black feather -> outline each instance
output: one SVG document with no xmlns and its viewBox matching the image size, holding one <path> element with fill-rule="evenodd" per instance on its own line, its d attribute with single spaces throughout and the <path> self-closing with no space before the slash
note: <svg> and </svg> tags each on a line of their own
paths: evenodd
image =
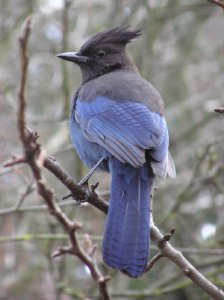
<svg viewBox="0 0 224 300">
<path fill-rule="evenodd" d="M 135 30 L 128 26 L 124 26 L 126 27 L 117 27 L 109 29 L 108 29 L 97 34 L 92 37 L 85 43 L 83 45 L 81 49 L 82 52 L 86 52 L 90 49 L 96 46 L 108 44 L 114 44 L 124 46 L 132 40 L 138 37 L 142 34 L 140 29 Z"/>
</svg>

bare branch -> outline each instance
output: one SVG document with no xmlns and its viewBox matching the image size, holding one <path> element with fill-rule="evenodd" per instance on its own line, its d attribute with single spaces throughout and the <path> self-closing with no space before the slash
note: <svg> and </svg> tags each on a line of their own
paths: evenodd
<svg viewBox="0 0 224 300">
<path fill-rule="evenodd" d="M 19 199 L 14 206 L 15 211 L 20 208 L 22 204 L 28 195 L 29 195 L 35 190 L 33 186 L 33 178 L 27 185 L 25 191 L 24 191 Z"/>
<path fill-rule="evenodd" d="M 69 48 L 68 45 L 68 32 L 69 14 L 69 10 L 71 3 L 71 1 L 69 0 L 65 0 L 63 1 L 62 20 L 62 52 Z M 66 118 L 69 116 L 70 100 L 69 87 L 68 72 L 67 63 L 66 65 L 63 61 L 61 62 L 62 66 L 63 80 L 62 85 L 64 97 L 63 117 Z"/>
<path fill-rule="evenodd" d="M 164 242 L 164 237 L 156 226 L 152 226 L 154 227 L 151 227 L 151 237 L 152 239 L 157 245 L 160 250 L 161 254 L 166 257 L 177 265 L 189 279 L 190 279 L 198 286 L 202 289 L 209 295 L 215 299 L 218 300 L 223 300 L 224 298 L 224 294 L 222 290 L 217 287 L 211 282 L 207 279 L 197 270 L 195 268 L 182 254 L 182 253 L 171 246 L 169 242 Z"/>
<path fill-rule="evenodd" d="M 214 4 L 223 8 L 224 10 L 224 0 L 207 0 L 210 2 Z"/>
<path fill-rule="evenodd" d="M 145 273 L 151 270 L 151 269 L 154 265 L 160 258 L 164 257 L 162 253 L 160 252 L 158 253 L 153 257 L 149 261 L 147 264 L 147 266 L 145 270 Z"/>
<path fill-rule="evenodd" d="M 219 108 L 215 108 L 214 111 L 220 113 L 224 113 L 224 107 L 217 107 Z"/>
<path fill-rule="evenodd" d="M 62 183 L 65 187 L 66 186 L 71 193 L 62 198 L 64 199 L 68 199 L 66 198 L 74 197 L 75 200 L 83 202 L 87 202 L 94 206 L 104 213 L 107 214 L 108 208 L 108 203 L 97 195 L 94 190 L 98 187 L 98 183 L 95 184 L 90 187 L 90 191 L 88 191 L 81 186 L 75 183 L 68 173 L 66 172 L 52 156 L 48 156 L 48 157 L 45 155 L 43 163 L 43 166 L 56 176 Z M 3 164 L 3 167 L 11 167 L 15 165 L 23 163 L 27 163 L 27 159 L 24 157 L 18 157 L 20 158 L 13 157 L 12 160 L 8 161 Z M 29 129 L 29 133 L 32 135 L 36 134 L 35 133 Z M 108 193 L 103 193 L 106 194 Z"/>
<path fill-rule="evenodd" d="M 21 78 L 18 92 L 18 96 L 20 104 L 19 103 L 18 118 L 18 126 L 20 137 L 23 142 L 25 142 L 25 110 L 26 108 L 25 95 L 24 95 L 27 78 L 27 73 L 29 61 L 27 53 L 27 44 L 29 37 L 31 29 L 31 17 L 28 17 L 24 24 L 25 24 L 24 30 L 22 35 L 21 35 L 19 39 L 20 49 L 20 53 L 21 73 Z"/>
<path fill-rule="evenodd" d="M 206 291 L 209 295 L 213 296 L 214 295 L 220 298 L 216 298 L 218 299 L 223 299 L 224 295 L 222 291 L 220 290 L 214 285 L 209 281 L 199 272 L 191 265 L 189 261 L 188 262 L 181 253 L 175 249 L 169 244 L 169 250 L 166 254 L 166 250 L 162 251 L 157 255 L 150 261 L 149 262 L 147 268 L 151 268 L 162 256 L 164 256 L 168 258 L 174 262 L 180 267 L 184 264 L 185 268 L 181 268 L 185 275 L 189 277 L 195 284 L 199 286 Z M 171 233 L 166 234 L 163 236 L 160 232 L 158 228 L 154 226 L 152 226 L 151 231 L 155 233 L 155 232 L 159 233 L 160 238 L 157 245 L 159 249 L 167 249 L 167 243 L 173 234 L 174 234 L 175 230 L 173 227 L 170 232 Z M 155 241 L 155 237 L 152 233 L 152 239 Z M 107 210 L 101 210 L 106 214 Z M 178 265 L 176 262 L 177 257 L 178 259 Z"/>
<path fill-rule="evenodd" d="M 37 142 L 38 135 L 27 128 L 26 127 L 25 111 L 26 105 L 26 100 L 24 94 L 26 83 L 28 64 L 27 47 L 30 31 L 31 18 L 28 18 L 25 23 L 23 32 L 19 40 L 20 46 L 21 74 L 21 78 L 18 96 L 19 103 L 18 118 L 18 128 L 20 137 L 23 147 L 25 160 L 32 170 L 33 176 L 37 186 L 37 191 L 44 199 L 48 207 L 50 214 L 54 216 L 63 227 L 69 236 L 71 244 L 68 248 L 61 248 L 55 255 L 66 253 L 69 253 L 78 257 L 89 269 L 94 280 L 98 283 L 99 289 L 102 299 L 109 300 L 110 298 L 107 288 L 107 284 L 108 278 L 102 275 L 93 259 L 84 253 L 79 244 L 76 235 L 76 230 L 80 228 L 81 224 L 76 222 L 72 222 L 64 213 L 54 200 L 54 194 L 52 189 L 48 185 L 42 173 L 42 166 L 45 160 L 46 154 Z"/>
<path fill-rule="evenodd" d="M 12 157 L 12 160 L 6 161 L 7 162 L 3 163 L 3 167 L 7 168 L 10 167 L 14 166 L 15 165 L 25 163 L 27 162 L 24 157 L 20 158 Z"/>
<path fill-rule="evenodd" d="M 108 203 L 102 199 L 98 197 L 96 193 L 94 192 L 88 192 L 80 186 L 76 184 L 73 180 L 59 164 L 51 157 L 46 157 L 44 163 L 44 167 L 46 168 L 58 178 L 70 191 L 76 200 L 80 200 L 81 201 L 85 199 L 85 201 L 86 201 L 97 208 L 104 213 L 107 214 L 108 210 Z"/>
</svg>

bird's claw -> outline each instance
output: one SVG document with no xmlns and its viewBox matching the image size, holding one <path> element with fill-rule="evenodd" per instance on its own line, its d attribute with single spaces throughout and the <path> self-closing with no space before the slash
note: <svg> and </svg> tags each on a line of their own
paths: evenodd
<svg viewBox="0 0 224 300">
<path fill-rule="evenodd" d="M 69 198 L 74 198 L 74 195 L 71 193 L 68 194 L 62 197 L 62 200 L 65 200 Z"/>
<path fill-rule="evenodd" d="M 62 200 L 65 200 L 71 198 L 75 201 L 73 202 L 80 207 L 82 207 L 84 204 L 85 203 L 87 202 L 87 199 L 89 195 L 86 191 L 86 197 L 83 199 L 76 199 L 74 195 L 75 194 L 70 193 L 62 197 Z"/>
<path fill-rule="evenodd" d="M 80 180 L 78 184 L 79 185 L 84 188 L 86 188 L 84 189 L 88 188 L 89 184 L 88 183 L 89 178 L 88 174 Z"/>
<path fill-rule="evenodd" d="M 71 193 L 68 194 L 62 197 L 62 200 L 65 200 L 71 198 L 75 201 L 75 204 L 81 207 L 85 204 L 84 203 L 88 202 L 87 200 L 90 195 L 90 194 L 94 193 L 95 195 L 95 191 L 99 184 L 99 182 L 97 182 L 94 184 L 90 185 L 90 188 L 88 185 L 88 180 L 82 181 L 82 179 L 79 183 L 84 190 L 86 195 L 84 199 L 76 199 L 75 195 Z"/>
</svg>

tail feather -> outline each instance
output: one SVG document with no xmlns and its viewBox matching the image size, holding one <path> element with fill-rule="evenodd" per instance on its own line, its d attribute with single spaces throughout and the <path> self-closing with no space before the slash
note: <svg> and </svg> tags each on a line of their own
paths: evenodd
<svg viewBox="0 0 224 300">
<path fill-rule="evenodd" d="M 149 250 L 149 234 L 150 226 L 149 215 L 150 217 L 149 208 L 150 195 L 153 178 L 146 164 L 140 168 L 134 168 L 129 165 L 125 165 L 113 158 L 110 163 L 110 167 L 112 175 L 112 181 L 110 205 L 106 223 L 103 244 L 103 255 L 105 263 L 113 268 L 125 271 L 127 273 L 132 277 L 138 277 L 143 273 L 148 260 Z"/>
</svg>

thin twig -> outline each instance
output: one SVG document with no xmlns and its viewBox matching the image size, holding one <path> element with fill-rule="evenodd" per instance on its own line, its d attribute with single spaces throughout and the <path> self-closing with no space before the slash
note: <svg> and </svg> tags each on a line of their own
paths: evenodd
<svg viewBox="0 0 224 300">
<path fill-rule="evenodd" d="M 33 178 L 28 184 L 26 187 L 25 191 L 24 191 L 19 199 L 13 207 L 15 210 L 15 211 L 19 209 L 26 198 L 28 196 L 35 190 L 33 186 Z"/>
<path fill-rule="evenodd" d="M 160 250 L 155 256 L 151 258 L 147 264 L 145 271 L 144 271 L 145 273 L 151 270 L 151 269 L 157 261 L 163 257 L 165 257 L 164 256 Z M 172 228 L 171 230 L 162 237 L 158 243 L 159 243 L 158 247 L 161 249 L 162 248 L 166 245 L 166 241 L 167 243 L 171 238 L 175 232 L 175 228 Z M 152 210 L 153 196 L 152 198 L 151 196 L 151 212 Z M 151 226 L 151 227 L 152 228 L 154 225 Z M 154 190 L 155 192 L 155 187 Z"/>
<path fill-rule="evenodd" d="M 3 167 L 7 168 L 10 167 L 11 167 L 18 164 L 27 163 L 27 162 L 24 157 L 20 158 L 13 157 L 12 160 L 8 161 L 4 163 L 3 162 Z"/>
<path fill-rule="evenodd" d="M 25 113 L 26 107 L 25 94 L 24 96 L 27 77 L 27 72 L 28 68 L 29 60 L 27 53 L 27 44 L 31 30 L 31 17 L 28 17 L 24 24 L 25 24 L 25 27 L 23 33 L 20 37 L 19 39 L 20 49 L 20 54 L 21 72 L 21 76 L 19 88 L 18 93 L 19 102 L 18 117 L 18 128 L 20 136 L 21 141 L 24 143 L 26 139 L 25 134 Z"/>
<path fill-rule="evenodd" d="M 9 242 L 25 241 L 40 240 L 44 240 L 49 239 L 53 240 L 68 239 L 68 236 L 65 234 L 50 234 L 46 233 L 40 234 L 24 233 L 23 235 L 11 236 L 1 236 L 0 239 L 0 243 Z M 222 260 L 224 256 L 224 250 L 223 248 L 211 249 L 207 248 L 203 249 L 195 248 L 186 248 L 176 247 L 177 250 L 183 252 L 181 253 L 191 254 L 206 255 L 220 257 L 221 257 Z M 45 205 L 40 205 L 38 206 L 28 207 L 24 207 L 24 211 L 27 212 L 31 211 L 36 212 L 36 210 L 47 210 L 47 206 Z M 98 242 L 102 242 L 102 236 L 94 235 L 89 235 L 92 241 Z M 207 263 L 211 265 L 212 265 L 212 262 L 207 262 L 205 266 L 204 261 L 202 264 L 198 265 L 202 268 L 207 266 Z M 158 250 L 157 246 L 152 245 L 151 244 L 150 249 L 154 251 Z M 77 234 L 78 239 L 84 239 L 84 235 Z M 18 208 L 18 212 L 22 212 L 22 208 Z M 62 202 L 57 205 L 61 205 L 64 203 Z"/>
<path fill-rule="evenodd" d="M 69 238 L 67 234 L 51 233 L 41 233 L 37 234 L 27 233 L 22 234 L 24 235 L 8 236 L 0 236 L 0 243 L 22 242 L 27 242 L 39 240 L 69 240 Z M 102 240 L 102 236 L 94 235 L 89 236 L 90 240 L 96 242 L 101 242 Z M 86 234 L 76 234 L 78 239 L 86 241 Z M 88 254 L 89 256 L 89 251 Z"/>
<path fill-rule="evenodd" d="M 145 272 L 147 272 L 151 270 L 151 269 L 157 261 L 163 257 L 163 254 L 160 252 L 158 252 L 155 256 L 151 258 L 147 264 L 147 266 L 145 270 Z"/>
<path fill-rule="evenodd" d="M 220 113 L 224 113 L 224 107 L 217 107 L 219 108 L 215 108 L 214 111 Z"/>
<path fill-rule="evenodd" d="M 69 10 L 71 3 L 71 1 L 69 0 L 65 0 L 63 1 L 62 20 L 62 52 L 66 50 L 64 49 L 68 49 L 68 34 L 69 14 Z M 62 68 L 63 80 L 62 85 L 64 96 L 64 102 L 63 113 L 63 117 L 66 118 L 69 116 L 70 99 L 69 88 L 68 71 L 67 64 L 65 64 L 62 60 L 61 65 L 62 63 Z"/>
</svg>

